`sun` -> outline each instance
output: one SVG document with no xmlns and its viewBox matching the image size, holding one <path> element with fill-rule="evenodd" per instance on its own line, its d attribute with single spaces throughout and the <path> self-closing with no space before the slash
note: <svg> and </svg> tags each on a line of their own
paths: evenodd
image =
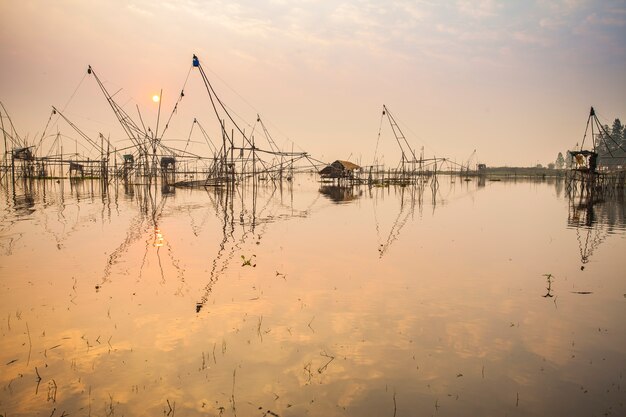
<svg viewBox="0 0 626 417">
<path fill-rule="evenodd" d="M 152 98 L 153 102 L 157 103 L 161 100 L 160 99 L 159 95 L 153 95 L 154 96 Z"/>
</svg>

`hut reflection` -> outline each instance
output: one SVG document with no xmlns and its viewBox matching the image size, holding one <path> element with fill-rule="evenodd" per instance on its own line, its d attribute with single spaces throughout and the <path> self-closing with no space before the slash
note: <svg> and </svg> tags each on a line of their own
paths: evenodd
<svg viewBox="0 0 626 417">
<path fill-rule="evenodd" d="M 362 191 L 358 187 L 350 186 L 324 185 L 322 185 L 318 191 L 335 203 L 346 203 L 357 199 L 362 196 Z"/>
<path fill-rule="evenodd" d="M 174 185 L 166 183 L 162 183 L 161 187 L 161 191 L 162 195 L 170 195 L 175 194 L 175 190 L 176 190 Z"/>
<path fill-rule="evenodd" d="M 18 194 L 14 193 L 13 198 L 13 207 L 16 212 L 20 215 L 27 216 L 31 214 L 35 211 L 35 203 L 34 196 L 30 188 L 26 188 L 23 194 Z"/>
</svg>

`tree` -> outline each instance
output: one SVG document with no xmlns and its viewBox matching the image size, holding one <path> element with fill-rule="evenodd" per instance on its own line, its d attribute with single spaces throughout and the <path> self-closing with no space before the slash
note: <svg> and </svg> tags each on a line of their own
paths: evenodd
<svg viewBox="0 0 626 417">
<path fill-rule="evenodd" d="M 610 134 L 611 130 L 608 125 L 604 125 L 602 130 L 596 134 L 595 141 L 595 150 L 600 157 L 609 157 L 614 156 L 616 147 L 618 147 L 613 139 L 612 135 Z"/>
<path fill-rule="evenodd" d="M 611 128 L 610 129 L 608 125 L 604 125 L 604 129 L 599 135 L 602 140 L 606 154 L 615 156 L 615 151 L 619 148 L 619 144 L 621 139 L 621 133 L 620 135 L 620 139 L 616 139 L 616 138 L 613 132 L 614 131 L 616 132 L 622 129 L 617 129 L 617 127 Z M 617 122 L 619 123 L 618 119 L 613 123 Z"/>
<path fill-rule="evenodd" d="M 602 130 L 596 135 L 596 151 L 600 157 L 599 162 L 601 166 L 609 167 L 622 164 L 622 158 L 626 157 L 626 141 L 625 134 L 626 130 L 619 119 L 616 118 L 611 127 L 604 125 Z"/>
<path fill-rule="evenodd" d="M 562 153 L 560 152 L 559 152 L 556 160 L 555 165 L 557 169 L 563 169 L 565 165 L 565 160 Z"/>
<path fill-rule="evenodd" d="M 568 152 L 567 154 L 567 158 L 565 160 L 565 167 L 566 169 L 570 169 L 572 165 L 572 158 L 570 154 Z"/>
<path fill-rule="evenodd" d="M 616 118 L 618 119 L 615 119 L 611 130 L 611 135 L 616 142 L 620 143 L 623 138 L 623 132 L 624 127 L 621 123 L 620 119 Z"/>
<path fill-rule="evenodd" d="M 626 149 L 625 142 L 626 144 L 625 137 L 624 139 L 626 129 L 621 123 L 620 119 L 615 119 L 611 131 L 611 135 L 613 144 L 615 151 L 616 156 L 624 156 L 625 154 L 624 149 Z"/>
<path fill-rule="evenodd" d="M 551 170 L 555 169 L 555 163 L 551 162 L 548 165 L 548 169 L 552 169 Z"/>
</svg>

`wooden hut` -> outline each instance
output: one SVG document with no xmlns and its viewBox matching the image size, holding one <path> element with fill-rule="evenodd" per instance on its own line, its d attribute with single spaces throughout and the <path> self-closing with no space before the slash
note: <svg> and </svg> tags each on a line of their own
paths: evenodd
<svg viewBox="0 0 626 417">
<path fill-rule="evenodd" d="M 360 171 L 360 167 L 353 163 L 348 161 L 336 160 L 331 164 L 322 169 L 319 173 L 323 180 L 351 180 L 356 178 L 356 174 Z"/>
<path fill-rule="evenodd" d="M 579 151 L 568 151 L 572 162 L 572 168 L 573 170 L 590 172 L 595 174 L 597 167 L 597 161 L 598 155 L 595 151 L 581 150 Z"/>
</svg>

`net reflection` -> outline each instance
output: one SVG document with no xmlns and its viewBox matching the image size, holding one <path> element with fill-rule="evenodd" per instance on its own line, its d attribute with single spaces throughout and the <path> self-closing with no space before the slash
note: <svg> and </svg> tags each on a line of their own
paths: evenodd
<svg viewBox="0 0 626 417">
<path fill-rule="evenodd" d="M 597 247 L 610 235 L 616 231 L 626 229 L 626 200 L 624 192 L 621 190 L 614 193 L 593 193 L 574 195 L 569 196 L 567 227 L 575 229 L 580 251 L 581 270 L 585 268 Z"/>
<path fill-rule="evenodd" d="M 243 250 L 253 245 L 259 245 L 269 225 L 279 221 L 284 221 L 295 218 L 306 218 L 317 201 L 317 197 L 313 198 L 305 209 L 299 209 L 293 206 L 293 189 L 291 183 L 284 191 L 282 182 L 278 187 L 266 182 L 264 186 L 257 186 L 255 181 L 241 186 L 230 184 L 220 187 L 207 187 L 205 191 L 208 197 L 216 217 L 220 220 L 222 236 L 215 254 L 212 258 L 208 277 L 200 298 L 196 303 L 196 313 L 200 312 L 207 302 L 215 284 L 234 264 L 234 259 L 244 259 L 244 266 L 247 255 L 248 259 L 255 254 L 242 254 Z M 285 191 L 290 198 L 288 203 L 284 201 Z"/>
<path fill-rule="evenodd" d="M 579 272 L 573 232 L 562 222 L 569 209 L 566 199 L 555 199 L 553 183 L 453 181 L 444 176 L 414 186 L 359 187 L 349 204 L 337 204 L 322 193 L 313 178 L 306 183 L 295 176 L 294 187 L 252 183 L 164 192 L 161 186 L 111 184 L 105 194 L 88 183 L 36 185 L 30 190 L 34 211 L 26 215 L 15 209 L 11 190 L 0 189 L 0 242 L 18 234 L 10 255 L 0 251 L 0 273 L 4 273 L 0 353 L 3 415 L 173 415 L 274 415 L 392 415 L 396 404 L 398 414 L 501 415 L 596 415 L 610 407 L 619 412 L 623 353 L 622 308 L 621 258 Z M 592 227 L 586 225 L 587 206 L 578 214 L 580 233 L 597 226 L 606 199 L 593 205 Z M 623 253 L 623 239 L 605 239 L 595 258 Z"/>
</svg>

